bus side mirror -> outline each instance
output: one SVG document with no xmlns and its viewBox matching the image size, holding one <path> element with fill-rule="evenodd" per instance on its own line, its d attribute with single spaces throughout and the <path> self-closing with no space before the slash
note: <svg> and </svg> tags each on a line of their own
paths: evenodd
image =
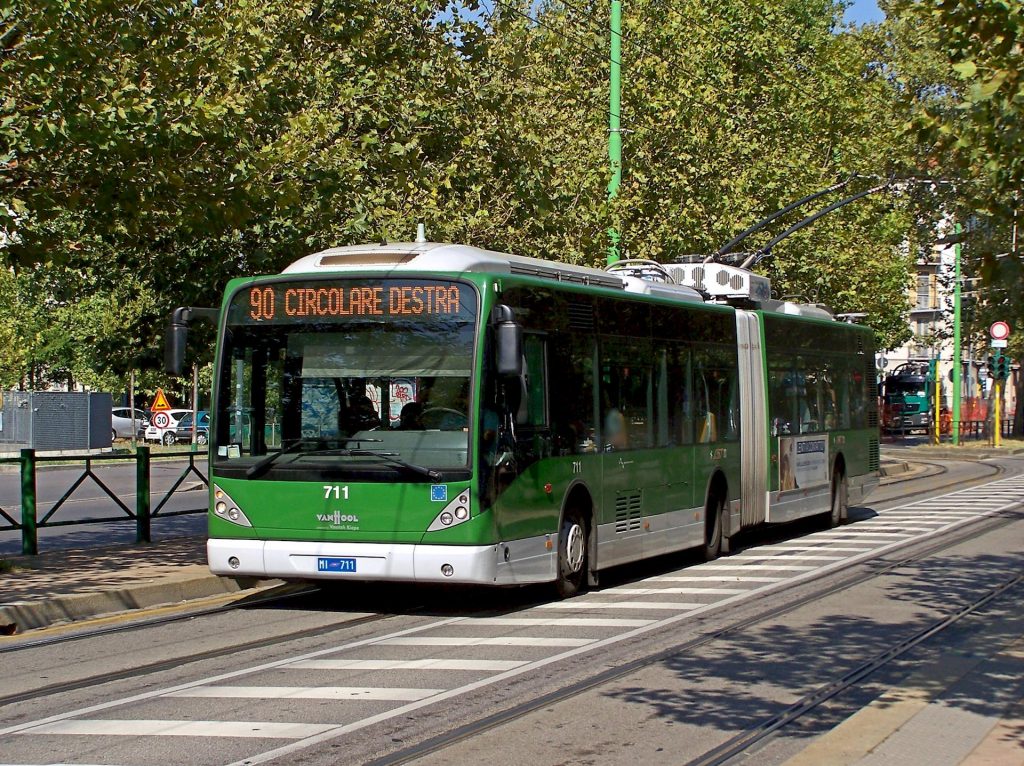
<svg viewBox="0 0 1024 766">
<path fill-rule="evenodd" d="M 173 376 L 177 377 L 181 375 L 184 362 L 184 353 L 187 342 L 188 328 L 186 324 L 174 322 L 173 318 L 168 324 L 165 335 L 164 364 L 164 371 Z"/>
<path fill-rule="evenodd" d="M 184 357 L 188 333 L 188 324 L 193 318 L 205 319 L 215 324 L 219 310 L 212 308 L 180 307 L 175 309 L 168 324 L 165 334 L 164 365 L 165 372 L 176 377 L 181 375 L 184 364 Z"/>
<path fill-rule="evenodd" d="M 492 315 L 495 323 L 496 357 L 496 365 L 498 376 L 508 378 L 522 377 L 524 372 L 523 365 L 523 331 L 521 326 L 514 321 L 514 315 L 512 309 L 505 305 L 498 305 L 494 310 Z"/>
</svg>

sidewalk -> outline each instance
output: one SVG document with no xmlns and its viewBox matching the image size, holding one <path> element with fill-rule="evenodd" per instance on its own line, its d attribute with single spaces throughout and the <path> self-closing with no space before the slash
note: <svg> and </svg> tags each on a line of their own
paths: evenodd
<svg viewBox="0 0 1024 766">
<path fill-rule="evenodd" d="M 20 635 L 30 630 L 185 601 L 276 586 L 281 581 L 222 578 L 210 574 L 206 562 L 204 537 L 188 537 L 167 540 L 147 545 L 128 545 L 72 550 L 55 550 L 31 557 L 21 556 L 4 559 L 5 570 L 0 570 L 0 635 Z"/>
</svg>

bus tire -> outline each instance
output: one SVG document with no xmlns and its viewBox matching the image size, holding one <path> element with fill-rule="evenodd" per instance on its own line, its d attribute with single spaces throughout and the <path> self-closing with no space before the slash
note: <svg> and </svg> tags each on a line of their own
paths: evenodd
<svg viewBox="0 0 1024 766">
<path fill-rule="evenodd" d="M 837 527 L 843 523 L 848 517 L 848 483 L 844 472 L 836 469 L 833 473 L 831 496 L 831 504 L 829 518 L 829 526 L 833 528 Z"/>
<path fill-rule="evenodd" d="M 705 540 L 702 552 L 705 561 L 711 561 L 719 557 L 722 551 L 723 531 L 724 499 L 714 494 L 710 494 L 707 501 L 705 515 Z"/>
<path fill-rule="evenodd" d="M 579 510 L 570 507 L 566 509 L 558 537 L 557 573 L 555 583 L 555 591 L 559 598 L 569 598 L 577 594 L 585 585 L 588 561 L 588 535 L 586 523 L 583 515 Z"/>
</svg>

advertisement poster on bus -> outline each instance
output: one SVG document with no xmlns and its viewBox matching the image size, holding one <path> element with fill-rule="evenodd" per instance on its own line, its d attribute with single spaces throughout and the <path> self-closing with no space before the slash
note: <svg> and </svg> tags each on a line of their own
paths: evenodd
<svg viewBox="0 0 1024 766">
<path fill-rule="evenodd" d="M 813 436 L 800 436 L 780 437 L 779 454 L 780 490 L 790 490 L 828 484 L 828 441 L 825 435 L 815 435 Z"/>
</svg>

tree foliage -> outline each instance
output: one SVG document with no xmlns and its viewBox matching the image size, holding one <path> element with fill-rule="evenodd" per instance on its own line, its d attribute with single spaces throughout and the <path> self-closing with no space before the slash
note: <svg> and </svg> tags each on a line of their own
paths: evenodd
<svg viewBox="0 0 1024 766">
<path fill-rule="evenodd" d="M 854 175 L 846 193 L 929 169 L 927 153 L 903 131 L 925 93 L 947 114 L 953 99 L 939 87 L 935 40 L 911 24 L 841 29 L 841 5 L 831 0 L 767 0 L 763 3 L 632 0 L 626 12 L 623 35 L 625 180 L 617 200 L 607 201 L 608 6 L 591 0 L 497 3 L 492 10 L 447 8 L 444 0 L 232 0 L 142 0 L 127 6 L 102 0 L 17 0 L 0 13 L 0 162 L 0 254 L 18 272 L 0 277 L 0 328 L 14 339 L 0 356 L 0 373 L 25 380 L 36 373 L 119 389 L 130 370 L 148 370 L 147 385 L 156 385 L 162 320 L 174 305 L 215 305 L 229 277 L 278 271 L 297 256 L 323 247 L 379 239 L 409 239 L 420 222 L 432 237 L 596 266 L 603 262 L 610 225 L 623 233 L 626 256 L 662 259 L 713 251 L 738 231 L 797 198 Z M 824 302 L 841 311 L 867 311 L 883 346 L 905 339 L 906 288 L 914 251 L 936 219 L 934 198 L 906 186 L 861 200 L 780 242 L 762 264 L 781 292 Z M 796 214 L 743 245 L 755 250 L 800 215 Z"/>
</svg>

